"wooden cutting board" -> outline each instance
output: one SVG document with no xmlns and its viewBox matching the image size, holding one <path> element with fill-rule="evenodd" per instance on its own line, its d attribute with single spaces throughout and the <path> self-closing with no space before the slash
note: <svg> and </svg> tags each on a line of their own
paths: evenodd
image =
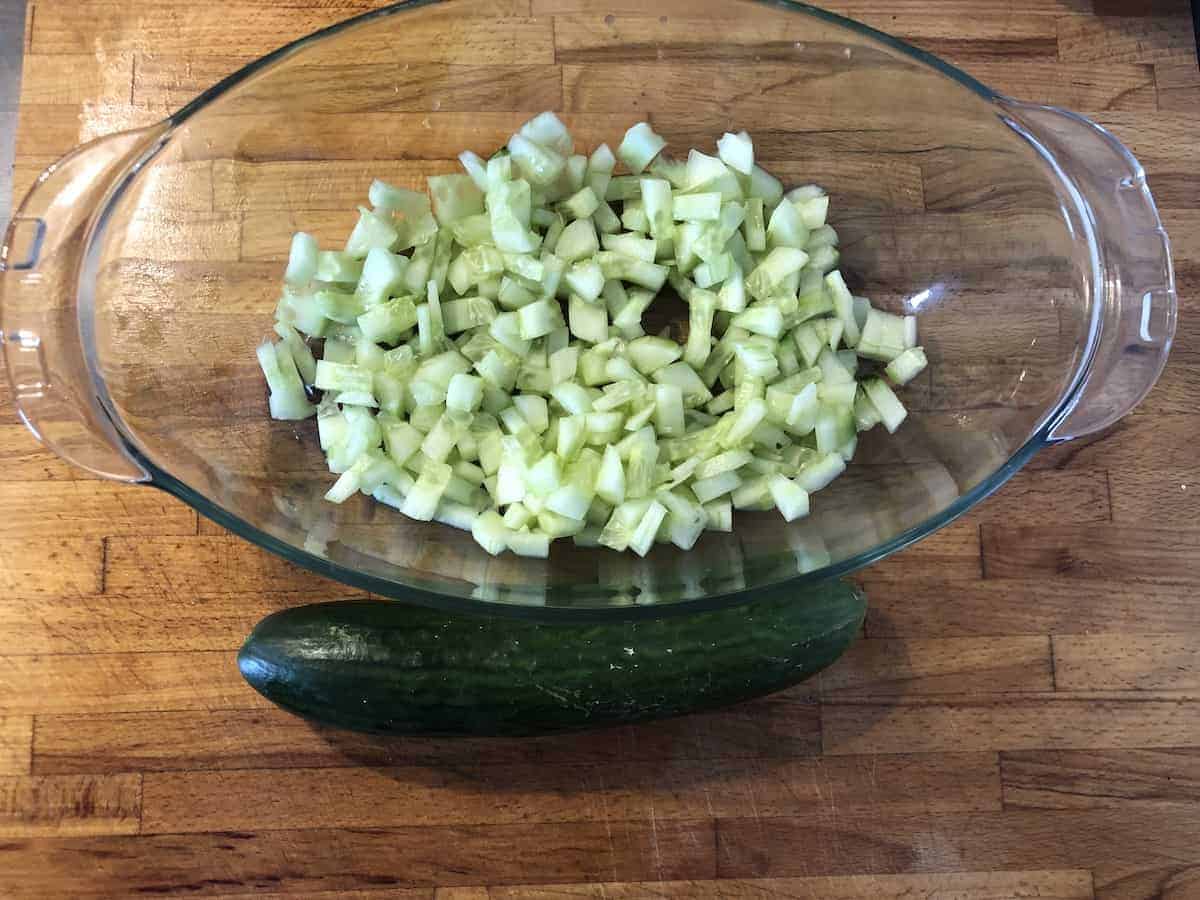
<svg viewBox="0 0 1200 900">
<path fill-rule="evenodd" d="M 286 895 L 455 900 L 487 898 L 1057 898 L 1200 898 L 1200 408 L 1200 81 L 1186 0 L 838 0 L 830 5 L 954 61 L 1002 92 L 1077 109 L 1112 129 L 1143 160 L 1174 243 L 1182 308 L 1177 346 L 1162 381 L 1139 410 L 1106 434 L 1042 454 L 998 496 L 952 527 L 862 574 L 873 600 L 864 639 L 819 682 L 726 712 L 609 733 L 523 742 L 382 741 L 314 729 L 268 706 L 239 679 L 233 653 L 257 618 L 274 609 L 347 593 L 224 533 L 164 494 L 91 480 L 35 445 L 5 400 L 0 413 L 0 897 Z M 82 140 L 155 120 L 258 53 L 371 6 L 371 0 L 34 1 L 29 12 L 16 178 L 21 193 L 43 167 Z M 594 15 L 580 0 L 505 0 L 516 16 Z M 616 0 L 617 12 L 657 10 L 657 4 Z"/>
</svg>

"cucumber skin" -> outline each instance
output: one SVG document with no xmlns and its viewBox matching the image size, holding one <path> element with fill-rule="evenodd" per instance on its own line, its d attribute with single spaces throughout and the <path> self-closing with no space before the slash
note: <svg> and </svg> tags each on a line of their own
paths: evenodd
<svg viewBox="0 0 1200 900">
<path fill-rule="evenodd" d="M 799 591 L 785 587 L 769 589 L 766 597 L 740 607 L 674 617 L 597 625 L 557 625 L 517 620 L 453 616 L 389 601 L 361 600 L 323 603 L 280 611 L 261 620 L 237 656 L 241 672 L 251 686 L 280 707 L 323 724 L 376 734 L 424 736 L 522 736 L 593 729 L 674 716 L 734 703 L 785 688 L 815 674 L 836 660 L 855 637 L 866 612 L 865 596 L 850 583 L 834 581 Z"/>
</svg>

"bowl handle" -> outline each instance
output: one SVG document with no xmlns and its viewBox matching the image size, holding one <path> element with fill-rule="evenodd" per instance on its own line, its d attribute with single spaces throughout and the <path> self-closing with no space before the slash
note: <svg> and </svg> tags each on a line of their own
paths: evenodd
<svg viewBox="0 0 1200 900">
<path fill-rule="evenodd" d="M 1091 354 L 1074 404 L 1052 430 L 1051 441 L 1068 440 L 1104 429 L 1131 411 L 1153 387 L 1167 360 L 1176 325 L 1177 299 L 1168 239 L 1139 161 L 1110 132 L 1086 118 L 1063 109 L 1005 100 L 1001 104 L 1008 116 L 1008 124 L 1032 142 L 1062 180 L 1065 205 L 1074 206 L 1079 215 L 1075 218 L 1089 249 L 1094 284 Z"/>
<path fill-rule="evenodd" d="M 97 362 L 89 357 L 94 316 L 92 237 L 110 190 L 160 138 L 166 127 L 162 124 L 104 137 L 74 150 L 41 174 L 17 211 L 0 246 L 0 348 L 12 395 L 22 420 L 42 443 L 65 459 L 95 474 L 122 481 L 147 481 L 150 475 L 128 452 L 102 402 L 102 383 L 95 373 Z"/>
</svg>

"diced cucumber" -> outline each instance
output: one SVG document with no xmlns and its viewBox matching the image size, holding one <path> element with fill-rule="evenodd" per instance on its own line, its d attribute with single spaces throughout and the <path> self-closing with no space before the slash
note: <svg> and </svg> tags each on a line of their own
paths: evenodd
<svg viewBox="0 0 1200 900">
<path fill-rule="evenodd" d="M 270 390 L 269 405 L 271 417 L 284 420 L 296 420 L 310 417 L 317 412 L 317 407 L 307 400 L 302 380 L 291 352 L 283 345 L 266 342 L 258 346 L 257 353 L 259 362 Z M 370 384 L 365 390 L 370 394 Z"/>
<path fill-rule="evenodd" d="M 568 306 L 568 325 L 571 334 L 583 341 L 591 343 L 599 343 L 608 338 L 608 315 L 604 305 L 588 301 L 578 295 L 572 294 Z"/>
<path fill-rule="evenodd" d="M 601 202 L 591 187 L 587 186 L 578 191 L 561 204 L 562 210 L 568 214 L 572 219 L 582 219 L 591 217 L 595 213 Z"/>
<path fill-rule="evenodd" d="M 569 131 L 559 118 L 552 112 L 547 111 L 539 114 L 521 126 L 520 133 L 529 139 L 543 146 L 553 150 L 564 157 L 570 157 L 574 152 L 574 141 Z"/>
<path fill-rule="evenodd" d="M 621 219 L 615 213 L 610 205 L 602 200 L 597 206 L 592 216 L 592 220 L 598 232 L 605 234 L 614 234 L 620 231 L 621 225 Z"/>
<path fill-rule="evenodd" d="M 615 167 L 616 159 L 607 144 L 601 144 L 592 153 L 588 159 L 585 181 L 597 197 L 603 200 L 606 196 L 607 187 Z"/>
<path fill-rule="evenodd" d="M 804 249 L 808 241 L 809 233 L 799 213 L 791 203 L 780 203 L 771 215 L 766 231 L 766 242 L 769 247 L 788 247 Z"/>
<path fill-rule="evenodd" d="M 316 276 L 318 264 L 318 243 L 312 235 L 302 232 L 298 232 L 292 237 L 289 259 L 284 277 L 285 283 L 297 286 L 304 286 Z"/>
<path fill-rule="evenodd" d="M 653 131 L 647 122 L 639 122 L 627 130 L 617 150 L 617 155 L 633 173 L 640 175 L 666 145 L 666 141 Z"/>
<path fill-rule="evenodd" d="M 689 335 L 682 359 L 694 369 L 702 368 L 711 350 L 711 335 L 715 310 L 717 305 L 717 296 L 708 290 L 697 289 L 692 292 L 689 302 Z"/>
<path fill-rule="evenodd" d="M 747 132 L 743 131 L 736 134 L 727 132 L 717 141 L 718 153 L 721 160 L 736 171 L 744 175 L 750 175 L 754 168 L 754 153 L 752 141 Z"/>
<path fill-rule="evenodd" d="M 808 260 L 808 255 L 802 250 L 785 246 L 777 246 L 764 257 L 746 280 L 746 290 L 756 298 L 762 300 L 769 299 L 781 283 L 790 275 L 801 270 Z"/>
<path fill-rule="evenodd" d="M 605 234 L 600 237 L 601 245 L 604 250 L 613 252 L 649 263 L 654 263 L 656 259 L 656 240 L 644 238 L 634 233 L 624 233 L 622 234 Z"/>
<path fill-rule="evenodd" d="M 365 259 L 371 249 L 375 247 L 390 249 L 400 241 L 400 234 L 391 222 L 364 207 L 359 207 L 359 219 L 346 243 L 346 253 L 357 259 Z"/>
<path fill-rule="evenodd" d="M 629 342 L 627 353 L 637 371 L 646 376 L 651 376 L 655 372 L 679 359 L 684 354 L 676 342 L 653 336 L 644 336 Z"/>
<path fill-rule="evenodd" d="M 568 224 L 564 229 L 555 246 L 554 255 L 566 263 L 571 263 L 584 258 L 593 256 L 599 249 L 599 242 L 594 224 L 588 219 L 579 219 Z"/>
<path fill-rule="evenodd" d="M 841 473 L 856 450 L 858 433 L 881 422 L 894 432 L 907 413 L 884 378 L 860 373 L 859 358 L 879 360 L 893 385 L 909 383 L 927 364 L 913 316 L 891 316 L 850 293 L 838 268 L 840 236 L 828 223 L 829 196 L 814 184 L 783 193 L 781 183 L 755 163 L 753 141 L 746 132 L 722 134 L 714 157 L 693 149 L 684 163 L 662 155 L 663 140 L 644 122 L 629 129 L 616 155 L 604 144 L 585 157 L 553 112 L 532 118 L 487 162 L 468 150 L 458 156 L 465 173 L 432 175 L 425 194 L 374 181 L 344 250 L 321 251 L 311 234 L 294 236 L 275 318 L 280 343 L 258 347 L 273 417 L 316 417 L 319 441 L 335 479 L 326 497 L 340 504 L 361 491 L 411 517 L 470 531 L 484 550 L 545 558 L 554 538 L 646 554 L 657 541 L 691 549 L 705 528 L 729 531 L 733 509 L 777 509 L 790 522 L 809 513 L 809 496 Z M 667 282 L 690 308 L 686 343 L 642 318 Z M 824 566 L 829 556 L 803 551 L 806 568 Z M 308 383 L 325 393 L 318 409 L 304 393 Z M 318 360 L 305 337 L 325 338 Z M 618 156 L 633 174 L 613 177 Z"/>
<path fill-rule="evenodd" d="M 720 193 L 696 193 L 694 194 L 682 194 L 674 197 L 671 209 L 671 216 L 678 221 L 686 221 L 705 222 L 719 220 L 722 198 Z M 647 195 L 644 187 L 643 196 Z"/>
<path fill-rule="evenodd" d="M 602 292 L 606 279 L 600 265 L 593 259 L 587 259 L 575 263 L 568 268 L 561 278 L 566 289 L 590 303 L 596 302 Z"/>
<path fill-rule="evenodd" d="M 474 215 L 482 214 L 484 210 L 484 193 L 470 175 L 458 174 L 430 176 L 428 182 L 433 212 L 440 225 L 445 226 Z"/>
<path fill-rule="evenodd" d="M 881 421 L 889 433 L 894 433 L 907 416 L 907 412 L 893 391 L 882 379 L 874 378 L 863 382 L 863 388 L 868 398 L 879 414 Z"/>
<path fill-rule="evenodd" d="M 523 134 L 519 133 L 514 135 L 509 139 L 508 148 L 513 162 L 524 178 L 534 185 L 547 186 L 554 182 L 563 171 L 567 161 L 563 155 L 530 139 Z"/>
<path fill-rule="evenodd" d="M 888 364 L 885 371 L 889 379 L 897 385 L 904 385 L 908 383 L 927 367 L 927 359 L 922 347 L 914 347 L 906 350 Z"/>
<path fill-rule="evenodd" d="M 795 482 L 780 474 L 776 474 L 770 477 L 768 484 L 771 496 L 784 519 L 789 522 L 808 515 L 809 511 L 809 494 Z"/>
<path fill-rule="evenodd" d="M 649 234 L 655 239 L 664 240 L 673 235 L 672 211 L 673 205 L 671 185 L 666 180 L 654 178 L 642 178 L 641 186 L 642 209 L 646 218 Z"/>
</svg>

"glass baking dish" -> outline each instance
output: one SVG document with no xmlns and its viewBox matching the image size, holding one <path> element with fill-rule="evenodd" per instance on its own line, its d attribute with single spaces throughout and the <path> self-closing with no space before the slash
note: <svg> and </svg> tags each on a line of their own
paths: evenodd
<svg viewBox="0 0 1200 900">
<path fill-rule="evenodd" d="M 647 615 L 743 602 L 768 585 L 807 585 L 856 570 L 925 537 L 1000 488 L 1041 446 L 1105 429 L 1140 401 L 1162 370 L 1175 328 L 1176 300 L 1168 243 L 1140 165 L 1111 134 L 1077 114 L 1002 97 L 971 76 L 888 35 L 803 4 L 699 0 L 683 15 L 627 15 L 598 2 L 579 14 L 540 18 L 508 14 L 501 2 L 460 1 L 393 5 L 318 32 L 251 63 L 157 125 L 88 143 L 46 171 L 14 217 L 0 258 L 3 348 L 8 376 L 24 422 L 54 452 L 96 474 L 168 490 L 229 530 L 317 572 L 386 596 L 445 609 L 571 619 Z M 842 267 L 853 288 L 887 310 L 917 315 L 930 369 L 904 393 L 911 417 L 896 435 L 866 434 L 847 473 L 813 498 L 813 515 L 788 526 L 774 513 L 739 513 L 733 534 L 706 534 L 690 553 L 659 545 L 644 559 L 555 543 L 549 561 L 488 556 L 462 531 L 409 520 L 363 496 L 337 507 L 321 500 L 330 483 L 313 422 L 272 422 L 253 349 L 269 332 L 291 233 L 305 229 L 332 247 L 344 240 L 372 177 L 421 188 L 427 175 L 460 170 L 453 157 L 464 148 L 488 155 L 522 122 L 543 109 L 556 110 L 587 150 L 645 117 L 675 150 L 709 149 L 724 130 L 748 129 L 762 164 L 790 185 L 818 181 L 832 193 L 832 222 L 842 235 Z"/>
</svg>

